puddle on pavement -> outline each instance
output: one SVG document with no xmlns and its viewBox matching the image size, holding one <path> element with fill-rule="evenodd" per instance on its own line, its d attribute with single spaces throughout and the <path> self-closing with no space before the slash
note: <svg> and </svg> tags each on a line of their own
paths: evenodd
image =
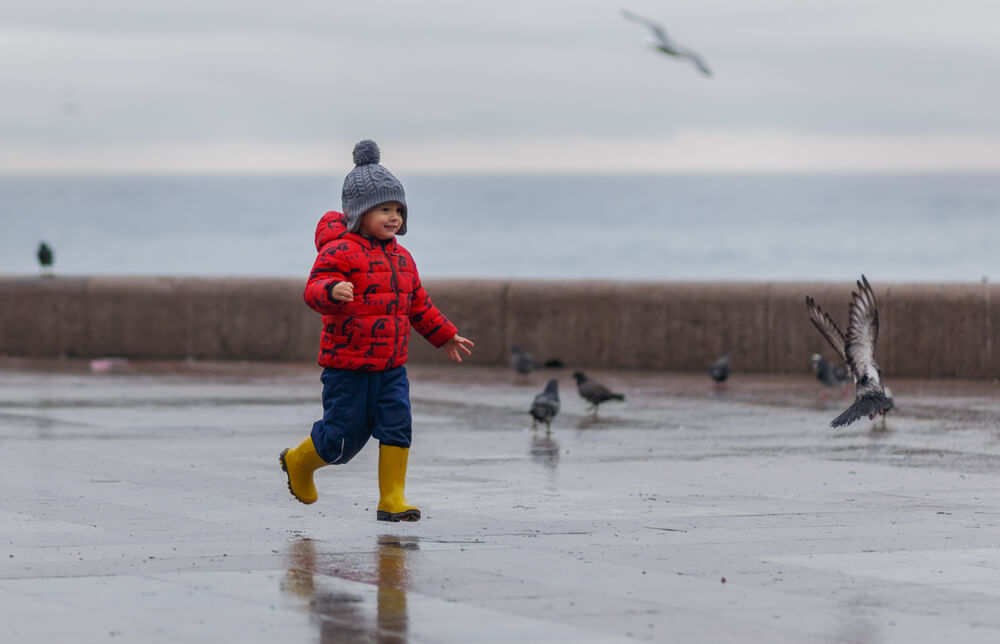
<svg viewBox="0 0 1000 644">
<path fill-rule="evenodd" d="M 305 602 L 312 617 L 319 627 L 319 644 L 373 643 L 382 644 L 405 644 L 408 640 L 407 594 L 413 562 L 409 559 L 419 548 L 419 538 L 382 535 L 377 538 L 374 551 L 345 566 L 342 560 L 330 560 L 317 551 L 320 542 L 306 538 L 291 542 L 287 556 L 287 570 L 281 585 L 282 591 Z M 374 613 L 369 595 L 345 591 L 330 583 L 330 577 L 376 585 Z"/>
<path fill-rule="evenodd" d="M 639 419 L 627 419 L 609 415 L 603 416 L 597 416 L 592 414 L 583 416 L 579 419 L 575 425 L 577 429 L 595 429 L 621 427 L 639 427 L 647 425 L 649 423 Z"/>
<path fill-rule="evenodd" d="M 549 434 L 545 432 L 540 432 L 532 436 L 529 453 L 533 462 L 540 464 L 550 469 L 555 469 L 558 463 L 560 450 L 558 442 Z"/>
</svg>

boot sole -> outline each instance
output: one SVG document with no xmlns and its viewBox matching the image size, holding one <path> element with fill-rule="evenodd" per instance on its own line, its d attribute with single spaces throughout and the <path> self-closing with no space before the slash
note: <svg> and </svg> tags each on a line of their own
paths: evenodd
<svg viewBox="0 0 1000 644">
<path fill-rule="evenodd" d="M 298 497 L 293 490 L 292 487 L 285 458 L 288 451 L 290 451 L 290 448 L 286 448 L 279 454 L 279 460 L 282 470 L 286 473 L 287 485 L 289 491 L 293 497 L 301 503 L 308 505 L 314 502 L 314 501 L 307 502 Z"/>
<path fill-rule="evenodd" d="M 394 513 L 377 509 L 377 521 L 396 522 L 404 521 L 409 522 L 414 522 L 420 520 L 421 514 L 419 510 L 415 509 L 410 509 L 402 512 Z"/>
</svg>

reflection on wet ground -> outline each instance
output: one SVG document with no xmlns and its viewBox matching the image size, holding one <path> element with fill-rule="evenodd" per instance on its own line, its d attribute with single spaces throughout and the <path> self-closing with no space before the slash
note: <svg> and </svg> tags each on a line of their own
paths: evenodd
<svg viewBox="0 0 1000 644">
<path fill-rule="evenodd" d="M 408 641 L 407 588 L 410 573 L 406 558 L 419 549 L 419 538 L 381 535 L 376 542 L 370 571 L 364 567 L 347 569 L 341 576 L 341 569 L 332 565 L 317 553 L 321 543 L 309 538 L 299 539 L 290 544 L 287 556 L 288 568 L 281 585 L 282 591 L 306 601 L 314 621 L 319 625 L 319 644 L 403 644 Z M 355 580 L 368 579 L 377 586 L 376 602 L 374 616 L 362 595 L 330 588 L 323 582 L 332 578 Z"/>
<path fill-rule="evenodd" d="M 540 464 L 553 469 L 557 466 L 559 459 L 559 443 L 552 437 L 550 432 L 535 433 L 531 438 L 530 453 L 533 461 Z"/>
</svg>

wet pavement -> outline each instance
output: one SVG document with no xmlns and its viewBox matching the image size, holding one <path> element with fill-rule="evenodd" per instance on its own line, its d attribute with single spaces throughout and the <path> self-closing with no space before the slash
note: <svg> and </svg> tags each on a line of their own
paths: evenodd
<svg viewBox="0 0 1000 644">
<path fill-rule="evenodd" d="M 727 389 L 716 392 L 706 376 L 619 372 L 593 374 L 627 396 L 589 416 L 566 369 L 517 377 L 501 368 L 411 366 L 415 430 L 406 496 L 425 513 L 418 524 L 376 523 L 376 451 L 371 443 L 353 462 L 318 471 L 319 503 L 305 507 L 289 497 L 276 455 L 303 438 L 320 411 L 318 367 L 281 364 L 113 363 L 92 374 L 87 363 L 0 361 L 0 544 L 0 640 L 7 642 L 731 642 L 1000 642 L 1000 386 L 992 382 L 892 381 L 898 408 L 882 430 L 865 421 L 836 432 L 826 426 L 847 404 L 841 397 L 820 398 L 821 388 L 806 372 L 800 377 L 734 376 Z M 549 433 L 531 428 L 528 406 L 548 377 L 559 377 L 563 406 Z"/>
</svg>

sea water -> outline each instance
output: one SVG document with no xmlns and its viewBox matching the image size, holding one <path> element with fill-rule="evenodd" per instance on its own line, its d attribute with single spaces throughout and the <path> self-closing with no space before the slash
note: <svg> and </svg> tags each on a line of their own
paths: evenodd
<svg viewBox="0 0 1000 644">
<path fill-rule="evenodd" d="M 853 282 L 862 272 L 875 281 L 975 281 L 1000 275 L 1000 177 L 979 175 L 833 175 L 777 176 L 734 175 L 566 176 L 401 176 L 407 192 L 409 233 L 399 240 L 413 253 L 423 277 L 651 280 L 824 280 Z M 317 220 L 325 211 L 340 208 L 340 177 L 6 177 L 0 178 L 0 275 L 30 275 L 39 273 L 35 252 L 42 239 L 55 249 L 56 275 L 162 275 L 306 277 L 315 256 L 313 237 Z"/>
</svg>

